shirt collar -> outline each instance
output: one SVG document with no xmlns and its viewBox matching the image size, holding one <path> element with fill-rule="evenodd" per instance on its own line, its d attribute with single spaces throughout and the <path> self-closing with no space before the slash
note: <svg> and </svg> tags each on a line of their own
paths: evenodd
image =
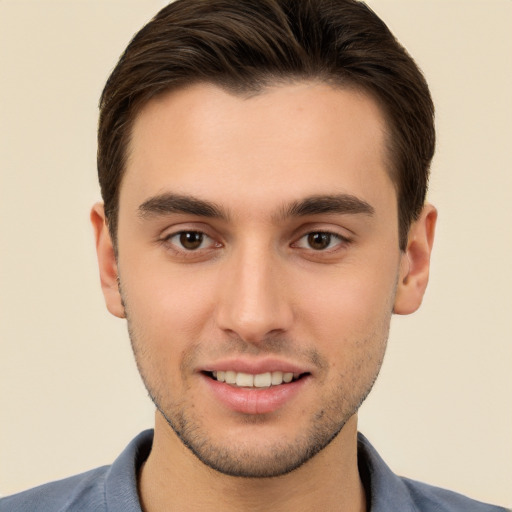
<svg viewBox="0 0 512 512">
<path fill-rule="evenodd" d="M 418 512 L 411 499 L 407 488 L 401 479 L 393 473 L 367 439 L 359 432 L 358 437 L 358 460 L 359 470 L 366 492 L 369 512 Z M 105 497 L 108 512 L 141 512 L 140 504 L 137 489 L 137 476 L 139 469 L 150 453 L 153 437 L 153 429 L 142 432 L 129 444 L 108 470 L 105 482 Z"/>
<path fill-rule="evenodd" d="M 369 512 L 419 512 L 411 499 L 409 491 L 400 477 L 394 474 L 370 443 L 361 433 L 358 433 L 358 458 L 359 472 L 366 492 L 368 508 Z"/>
</svg>

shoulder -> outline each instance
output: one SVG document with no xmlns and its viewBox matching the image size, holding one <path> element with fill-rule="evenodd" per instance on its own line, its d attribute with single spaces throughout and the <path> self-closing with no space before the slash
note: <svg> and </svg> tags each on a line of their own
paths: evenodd
<svg viewBox="0 0 512 512">
<path fill-rule="evenodd" d="M 360 433 L 358 439 L 358 455 L 359 471 L 366 490 L 371 512 L 393 512 L 397 511 L 418 512 L 507 512 L 507 509 L 480 502 L 454 492 L 398 476 L 390 469 L 367 439 Z"/>
<path fill-rule="evenodd" d="M 130 512 L 141 512 L 137 490 L 137 473 L 141 465 L 146 459 L 151 449 L 153 436 L 153 430 L 143 432 L 132 440 L 111 466 L 104 466 L 66 479 L 53 482 L 10 496 L 0 499 L 0 512 Z"/>
<path fill-rule="evenodd" d="M 0 512 L 29 512 L 33 511 L 42 512 L 95 511 L 106 511 L 105 498 L 105 476 L 109 467 L 105 466 L 71 477 L 46 484 L 0 499 Z"/>
<path fill-rule="evenodd" d="M 455 492 L 416 481 L 406 478 L 401 478 L 402 482 L 407 489 L 412 501 L 416 506 L 418 511 L 433 512 L 507 512 L 507 509 L 478 501 L 472 499 Z"/>
</svg>

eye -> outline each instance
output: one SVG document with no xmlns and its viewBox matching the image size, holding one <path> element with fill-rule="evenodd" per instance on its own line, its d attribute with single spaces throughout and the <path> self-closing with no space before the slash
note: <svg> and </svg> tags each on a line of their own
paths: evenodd
<svg viewBox="0 0 512 512">
<path fill-rule="evenodd" d="M 178 249 L 188 251 L 195 251 L 199 249 L 206 249 L 216 244 L 213 239 L 204 233 L 199 231 L 181 231 L 165 238 L 165 241 L 177 247 Z"/>
<path fill-rule="evenodd" d="M 315 251 L 324 251 L 328 249 L 331 249 L 341 244 L 350 242 L 349 240 L 338 234 L 327 232 L 317 231 L 319 232 L 311 232 L 300 238 L 297 242 L 293 244 L 296 247 L 307 249 L 312 249 Z"/>
</svg>

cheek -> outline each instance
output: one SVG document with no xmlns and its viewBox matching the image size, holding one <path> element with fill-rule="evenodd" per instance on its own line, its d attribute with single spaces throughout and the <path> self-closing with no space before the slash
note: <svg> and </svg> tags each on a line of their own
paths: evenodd
<svg viewBox="0 0 512 512">
<path fill-rule="evenodd" d="M 378 374 L 384 357 L 388 339 L 391 315 L 391 301 L 388 287 L 386 293 L 376 294 L 375 289 L 357 280 L 345 280 L 345 285 L 333 293 L 330 301 L 319 299 L 314 310 L 310 311 L 310 332 L 318 346 L 329 362 L 329 381 L 333 389 L 337 389 L 351 403 L 359 403 L 370 389 Z"/>
<path fill-rule="evenodd" d="M 175 277 L 141 269 L 125 274 L 121 271 L 120 276 L 131 341 L 141 375 L 154 396 L 164 402 L 173 390 L 180 390 L 186 381 L 183 377 L 183 365 L 190 351 L 195 351 L 197 340 L 201 338 L 209 317 L 209 312 L 204 300 L 203 291 Z"/>
<path fill-rule="evenodd" d="M 190 349 L 190 345 L 206 337 L 205 332 L 210 329 L 214 301 L 211 296 L 212 287 L 208 278 L 197 271 L 193 277 L 187 272 L 172 271 L 168 265 L 159 268 L 155 265 L 126 264 L 123 268 L 120 264 L 120 275 L 123 297 L 130 326 L 132 342 L 152 368 L 161 368 L 164 377 L 170 368 L 174 368 L 173 374 L 177 374 L 176 367 L 180 365 L 186 351 Z"/>
<path fill-rule="evenodd" d="M 353 319 L 350 323 L 360 323 L 364 320 L 378 316 L 379 311 L 385 311 L 391 315 L 395 288 L 394 279 L 383 280 L 381 276 L 369 276 L 362 278 L 356 275 L 338 275 L 326 278 L 322 281 L 316 280 L 312 282 L 302 279 L 302 286 L 297 295 L 303 298 L 301 309 L 309 311 L 319 318 L 323 318 L 327 322 L 345 322 L 347 317 Z"/>
<path fill-rule="evenodd" d="M 375 344 L 382 345 L 382 338 L 387 337 L 394 299 L 396 269 L 390 266 L 389 272 L 363 270 L 359 270 L 354 266 L 328 276 L 317 276 L 313 279 L 301 279 L 302 286 L 296 295 L 302 299 L 296 309 L 301 311 L 297 316 L 299 321 L 308 332 L 309 336 L 339 352 L 347 351 L 351 346 L 355 351 L 363 342 L 366 348 L 375 340 Z"/>
</svg>

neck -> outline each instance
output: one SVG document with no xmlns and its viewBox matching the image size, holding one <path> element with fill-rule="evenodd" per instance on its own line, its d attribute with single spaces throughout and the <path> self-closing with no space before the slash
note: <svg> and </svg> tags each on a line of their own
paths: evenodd
<svg viewBox="0 0 512 512">
<path fill-rule="evenodd" d="M 364 512 L 366 508 L 365 492 L 359 476 L 357 462 L 357 416 L 350 419 L 336 438 L 323 450 L 299 468 L 283 476 L 271 478 L 243 478 L 224 475 L 204 465 L 186 448 L 161 416 L 157 412 L 152 452 L 139 474 L 139 493 L 143 512 L 170 511 L 196 511 L 207 512 L 221 510 L 225 512 L 239 511 L 256 512 L 271 510 L 277 512 L 326 510 L 340 512 Z"/>
</svg>

